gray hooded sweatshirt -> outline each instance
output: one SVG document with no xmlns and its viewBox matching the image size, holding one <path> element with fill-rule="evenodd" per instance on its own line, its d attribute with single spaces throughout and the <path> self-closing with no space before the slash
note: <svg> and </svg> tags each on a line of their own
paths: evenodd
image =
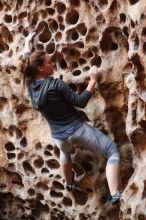
<svg viewBox="0 0 146 220">
<path fill-rule="evenodd" d="M 80 120 L 81 122 L 85 120 L 78 111 L 75 107 L 84 108 L 91 97 L 92 93 L 87 90 L 83 90 L 85 91 L 81 94 L 78 94 L 69 87 L 63 80 L 49 76 L 49 77 L 44 80 L 40 83 L 35 83 L 35 79 L 33 81 L 28 88 L 28 92 L 31 98 L 31 102 L 34 108 L 41 112 L 41 113 L 47 120 L 49 124 L 51 131 L 53 137 L 53 134 L 57 134 L 58 132 L 62 132 L 74 125 L 74 126 L 78 124 Z"/>
</svg>

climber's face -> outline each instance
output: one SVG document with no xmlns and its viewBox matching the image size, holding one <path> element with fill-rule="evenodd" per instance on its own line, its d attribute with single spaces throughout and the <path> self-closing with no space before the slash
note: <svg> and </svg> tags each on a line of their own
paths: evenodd
<svg viewBox="0 0 146 220">
<path fill-rule="evenodd" d="M 44 62 L 43 66 L 39 66 L 38 69 L 42 77 L 43 76 L 44 78 L 48 77 L 48 76 L 53 74 L 54 68 L 54 64 L 51 60 L 48 54 L 46 54 L 44 58 Z"/>
</svg>

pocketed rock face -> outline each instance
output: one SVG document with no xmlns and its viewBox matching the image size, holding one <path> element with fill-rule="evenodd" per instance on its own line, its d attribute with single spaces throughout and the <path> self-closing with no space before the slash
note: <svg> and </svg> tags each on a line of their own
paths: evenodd
<svg viewBox="0 0 146 220">
<path fill-rule="evenodd" d="M 47 0 L 28 1 L 18 0 L 0 1 L 0 89 L 0 122 L 1 136 L 0 141 L 1 145 L 0 152 L 0 219 L 13 220 L 11 219 L 48 220 L 66 219 L 73 220 L 142 220 L 146 219 L 146 112 L 145 108 L 146 94 L 146 0 L 128 0 L 124 1 L 116 0 L 100 0 L 96 1 L 82 0 L 55 1 Z M 30 31 L 36 31 L 37 35 L 34 39 L 33 50 L 45 49 L 56 65 L 54 77 L 62 78 L 71 88 L 80 93 L 87 87 L 86 80 L 89 76 L 88 71 L 92 65 L 96 65 L 101 69 L 96 90 L 86 107 L 82 110 L 88 116 L 90 124 L 98 128 L 118 144 L 121 154 L 121 189 L 124 190 L 120 205 L 112 208 L 104 204 L 109 192 L 105 174 L 106 159 L 99 155 L 95 155 L 87 150 L 82 146 L 75 146 L 72 156 L 73 168 L 78 186 L 72 193 L 67 192 L 64 187 L 65 181 L 59 162 L 60 153 L 51 136 L 48 124 L 41 114 L 32 108 L 30 98 L 22 85 L 22 74 L 20 70 L 25 38 Z"/>
</svg>

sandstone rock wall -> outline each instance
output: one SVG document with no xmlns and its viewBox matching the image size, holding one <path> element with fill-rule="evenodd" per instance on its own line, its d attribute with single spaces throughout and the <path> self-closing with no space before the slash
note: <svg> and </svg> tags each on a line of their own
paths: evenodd
<svg viewBox="0 0 146 220">
<path fill-rule="evenodd" d="M 146 112 L 145 108 L 146 92 L 146 0 L 140 0 L 59 0 L 6 0 L 0 0 L 0 7 L 0 126 L 1 133 L 0 144 L 0 219 L 57 220 L 61 219 L 84 220 L 142 220 L 146 219 Z M 22 86 L 22 74 L 19 68 L 21 64 L 25 38 L 29 31 L 36 31 L 37 35 L 34 40 L 34 49 L 45 49 L 56 65 L 54 77 L 59 77 L 68 83 L 75 91 L 82 92 L 86 87 L 86 78 L 88 78 L 88 71 L 92 65 L 96 65 L 102 70 L 97 85 L 96 91 L 88 104 L 83 110 L 87 115 L 92 125 L 98 128 L 118 144 L 122 156 L 121 167 L 121 186 L 124 191 L 120 205 L 116 207 L 107 207 L 104 202 L 109 192 L 105 175 L 105 158 L 97 157 L 87 150 L 82 149 L 83 146 L 77 146 L 72 154 L 73 165 L 76 179 L 80 188 L 69 194 L 64 188 L 65 180 L 59 165 L 59 151 L 50 134 L 49 126 L 44 118 L 32 108 L 30 100 Z"/>
</svg>

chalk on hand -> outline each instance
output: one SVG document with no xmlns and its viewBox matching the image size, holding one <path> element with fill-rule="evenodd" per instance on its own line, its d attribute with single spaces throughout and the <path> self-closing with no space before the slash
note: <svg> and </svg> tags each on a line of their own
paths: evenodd
<svg viewBox="0 0 146 220">
<path fill-rule="evenodd" d="M 89 75 L 96 75 L 97 77 L 98 73 L 98 67 L 95 65 L 91 67 L 89 71 Z"/>
</svg>

